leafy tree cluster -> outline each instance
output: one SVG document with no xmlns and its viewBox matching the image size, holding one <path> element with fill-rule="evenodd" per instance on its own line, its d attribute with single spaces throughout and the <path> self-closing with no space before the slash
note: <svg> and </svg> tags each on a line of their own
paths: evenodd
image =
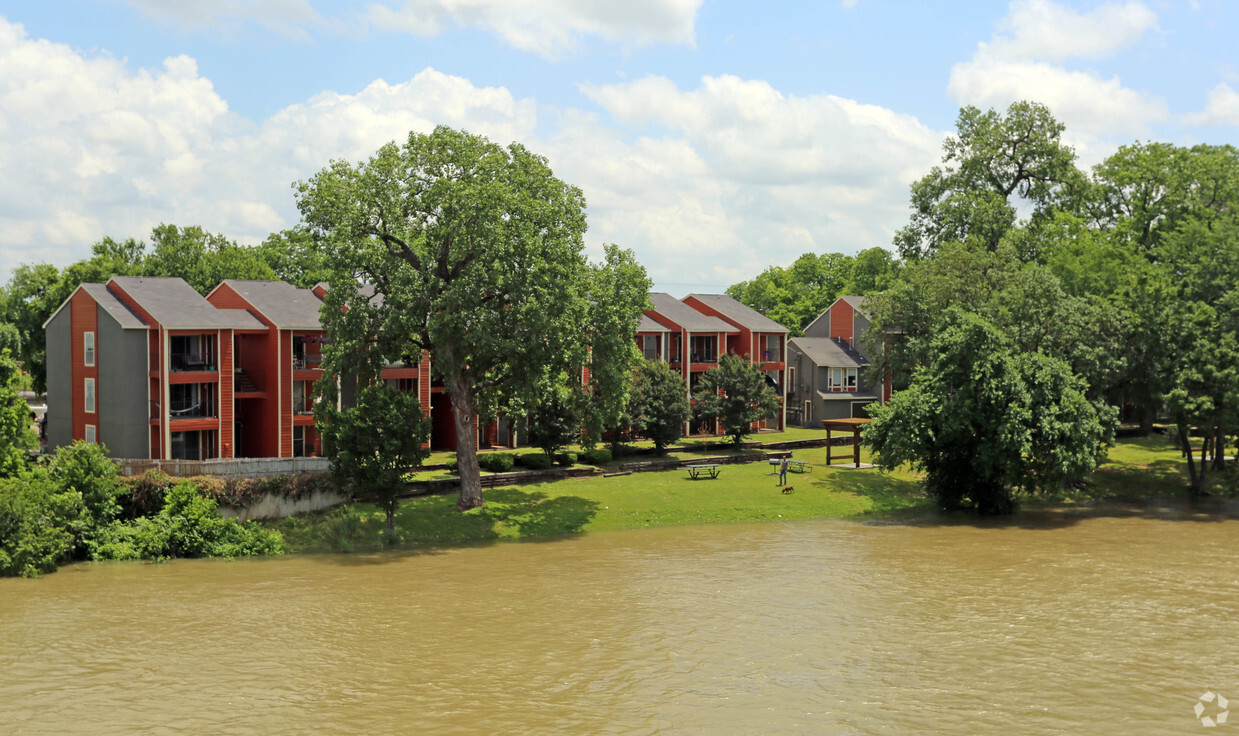
<svg viewBox="0 0 1239 736">
<path fill-rule="evenodd" d="M 911 462 L 926 469 L 928 482 L 945 506 L 968 505 L 993 513 L 1011 507 L 1012 493 L 1080 479 L 1107 440 L 1120 412 L 1149 430 L 1158 416 L 1170 419 L 1187 457 L 1192 492 L 1202 492 L 1207 471 L 1223 468 L 1224 447 L 1235 438 L 1239 407 L 1239 203 L 1239 152 L 1229 146 L 1140 143 L 1125 146 L 1087 174 L 1076 167 L 1073 151 L 1060 141 L 1063 128 L 1043 105 L 1021 101 L 1003 113 L 963 108 L 955 135 L 945 143 L 943 163 L 912 187 L 912 219 L 894 240 L 905 262 L 896 282 L 867 301 L 875 376 L 891 376 L 902 394 L 881 410 L 867 435 L 883 464 Z M 990 346 L 984 356 L 963 348 L 961 334 Z"/>
<path fill-rule="evenodd" d="M 703 420 L 721 422 L 723 431 L 737 445 L 752 432 L 752 425 L 775 414 L 780 406 L 777 393 L 767 382 L 764 372 L 745 358 L 731 354 L 720 355 L 718 366 L 702 375 L 693 393 L 695 417 Z"/>
<path fill-rule="evenodd" d="M 160 509 L 152 515 L 126 516 L 123 502 L 127 490 L 118 477 L 117 468 L 98 444 L 76 443 L 58 450 L 46 466 L 35 466 L 0 479 L 0 576 L 37 576 L 71 560 L 154 559 L 173 557 L 228 556 L 278 554 L 284 545 L 279 534 L 251 522 L 244 524 L 220 517 L 215 500 L 205 497 L 194 484 L 184 481 L 167 490 Z"/>
<path fill-rule="evenodd" d="M 888 250 L 876 246 L 853 255 L 804 253 L 789 267 L 771 266 L 753 280 L 735 284 L 726 289 L 727 294 L 788 328 L 793 336 L 800 335 L 805 327 L 841 295 L 866 295 L 888 288 L 898 277 L 901 265 Z"/>
</svg>

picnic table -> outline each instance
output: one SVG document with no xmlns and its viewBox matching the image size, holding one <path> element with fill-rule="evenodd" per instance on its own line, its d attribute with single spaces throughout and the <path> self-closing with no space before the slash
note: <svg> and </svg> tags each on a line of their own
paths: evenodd
<svg viewBox="0 0 1239 736">
<path fill-rule="evenodd" d="M 800 473 L 808 473 L 812 466 L 806 461 L 792 459 L 788 458 L 788 469 Z M 769 459 L 768 463 L 773 466 L 778 466 L 782 459 Z"/>
<path fill-rule="evenodd" d="M 716 464 L 700 464 L 685 466 L 691 479 L 697 479 L 702 477 L 717 478 L 721 470 L 722 465 Z"/>
</svg>

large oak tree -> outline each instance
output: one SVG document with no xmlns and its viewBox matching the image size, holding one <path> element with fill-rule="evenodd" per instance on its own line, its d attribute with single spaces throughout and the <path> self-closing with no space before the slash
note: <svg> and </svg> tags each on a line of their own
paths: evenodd
<svg viewBox="0 0 1239 736">
<path fill-rule="evenodd" d="M 537 405 L 537 391 L 550 377 L 586 366 L 589 316 L 590 278 L 583 250 L 585 200 L 580 190 L 556 178 L 544 158 L 515 143 L 504 148 L 483 137 L 440 126 L 431 134 L 411 133 L 403 144 L 389 143 L 364 162 L 335 161 L 297 189 L 297 201 L 305 223 L 320 240 L 333 276 L 322 318 L 332 340 L 325 351 L 324 367 L 342 376 L 371 372 L 385 361 L 417 362 L 422 350 L 431 350 L 433 367 L 450 394 L 458 444 L 461 509 L 483 505 L 476 452 L 475 423 L 511 406 L 520 410 Z M 627 324 L 635 324 L 640 311 L 626 316 Z"/>
</svg>

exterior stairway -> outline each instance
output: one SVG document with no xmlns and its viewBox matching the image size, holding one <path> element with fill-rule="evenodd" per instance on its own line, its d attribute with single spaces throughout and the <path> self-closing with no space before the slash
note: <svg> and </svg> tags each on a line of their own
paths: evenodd
<svg viewBox="0 0 1239 736">
<path fill-rule="evenodd" d="M 234 394 L 251 394 L 262 393 L 260 389 L 255 385 L 253 381 L 244 370 L 239 369 L 235 371 L 234 386 Z"/>
</svg>

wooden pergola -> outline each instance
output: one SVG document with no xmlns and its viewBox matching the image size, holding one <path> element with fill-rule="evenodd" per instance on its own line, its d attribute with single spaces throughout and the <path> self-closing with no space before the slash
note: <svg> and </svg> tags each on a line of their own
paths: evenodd
<svg viewBox="0 0 1239 736">
<path fill-rule="evenodd" d="M 856 468 L 860 468 L 860 436 L 862 427 L 873 420 L 866 418 L 844 418 L 838 419 L 821 420 L 827 434 L 827 444 L 826 465 L 830 466 L 832 459 L 832 449 L 831 434 L 833 430 L 851 431 L 853 438 L 853 461 Z"/>
</svg>

